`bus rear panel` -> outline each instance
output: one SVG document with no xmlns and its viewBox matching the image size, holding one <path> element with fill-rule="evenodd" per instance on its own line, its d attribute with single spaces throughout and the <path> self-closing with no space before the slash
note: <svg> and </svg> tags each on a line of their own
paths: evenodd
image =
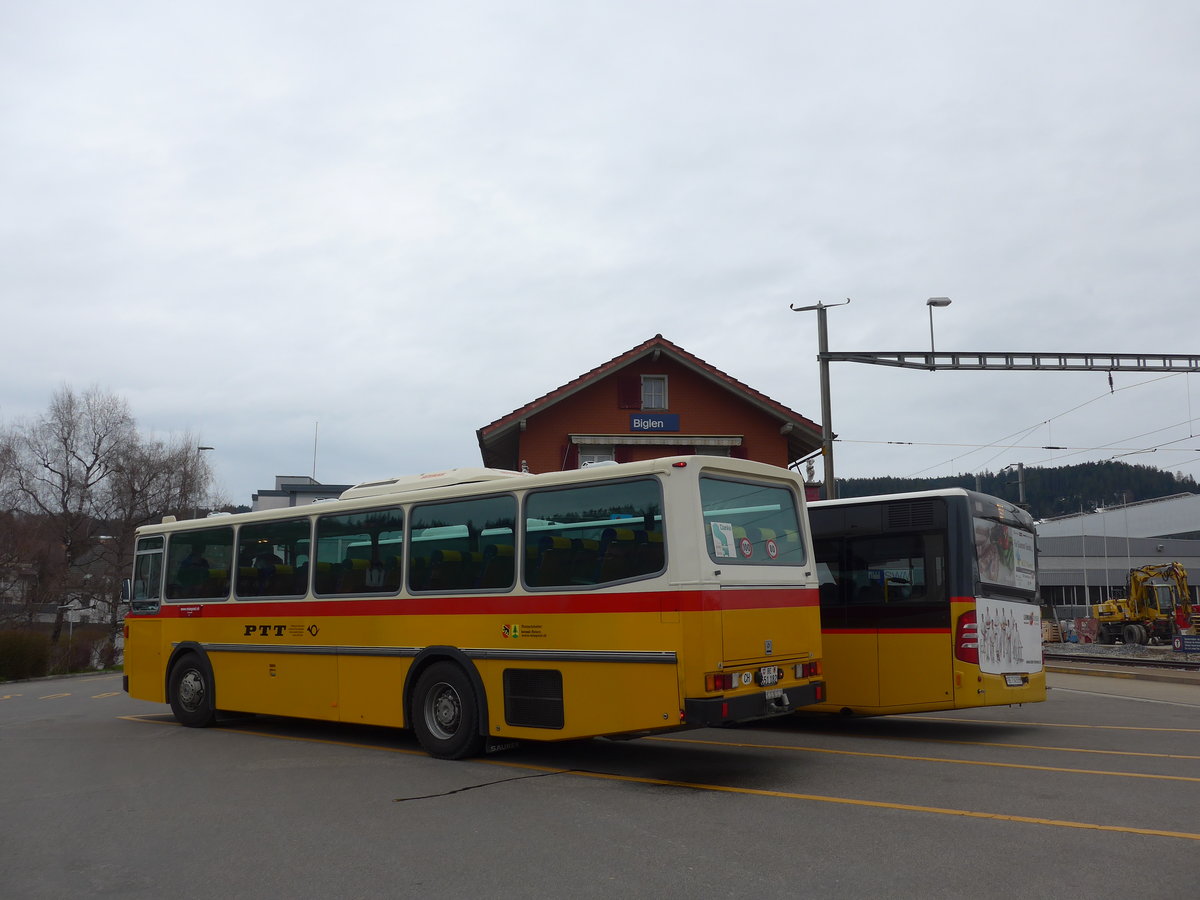
<svg viewBox="0 0 1200 900">
<path fill-rule="evenodd" d="M 816 711 L 879 715 L 1034 702 L 1046 699 L 1033 525 L 1028 513 L 1000 499 L 959 489 L 812 503 L 809 510 L 820 577 L 823 643 L 829 697 Z"/>
</svg>

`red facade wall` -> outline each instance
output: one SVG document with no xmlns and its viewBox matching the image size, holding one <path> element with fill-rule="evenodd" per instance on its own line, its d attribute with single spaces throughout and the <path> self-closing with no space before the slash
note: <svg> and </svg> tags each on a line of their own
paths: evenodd
<svg viewBox="0 0 1200 900">
<path fill-rule="evenodd" d="M 671 359 L 665 357 L 656 362 L 646 359 L 638 360 L 526 419 L 526 429 L 520 436 L 520 457 L 532 472 L 557 471 L 567 467 L 569 434 L 647 435 L 629 430 L 630 416 L 639 411 L 618 406 L 618 383 L 624 376 L 667 375 L 669 408 L 662 412 L 680 415 L 680 431 L 667 433 L 672 437 L 715 435 L 742 435 L 742 448 L 735 455 L 780 466 L 789 464 L 787 440 L 780 432 L 780 419 L 763 412 L 735 393 Z M 631 446 L 624 457 L 631 461 L 687 452 L 691 449 L 671 446 Z"/>
</svg>

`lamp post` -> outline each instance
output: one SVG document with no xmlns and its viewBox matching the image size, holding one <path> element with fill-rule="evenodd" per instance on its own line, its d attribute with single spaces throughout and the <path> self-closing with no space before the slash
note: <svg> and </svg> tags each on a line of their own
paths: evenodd
<svg viewBox="0 0 1200 900">
<path fill-rule="evenodd" d="M 941 308 L 948 307 L 952 302 L 950 298 L 946 297 L 932 297 L 927 299 L 926 304 L 929 309 L 930 333 L 931 344 L 930 365 L 931 372 L 934 367 L 933 355 L 935 351 L 934 338 L 933 312 L 934 308 Z"/>
<path fill-rule="evenodd" d="M 848 305 L 850 298 L 842 303 L 832 304 L 819 303 L 803 307 L 789 306 L 794 312 L 816 310 L 818 316 L 819 362 L 822 429 L 822 450 L 826 499 L 837 499 L 837 491 L 834 470 L 833 447 L 833 433 L 831 421 L 831 407 L 826 310 L 831 306 Z"/>
</svg>

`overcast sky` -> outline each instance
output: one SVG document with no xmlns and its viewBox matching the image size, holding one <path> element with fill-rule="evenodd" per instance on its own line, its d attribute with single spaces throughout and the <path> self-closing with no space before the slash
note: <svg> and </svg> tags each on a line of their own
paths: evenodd
<svg viewBox="0 0 1200 900">
<path fill-rule="evenodd" d="M 934 315 L 938 350 L 1197 353 L 1200 205 L 1200 4 L 1189 2 L 652 2 L 105 2 L 0 2 L 0 283 L 5 341 L 0 358 L 0 421 L 40 413 L 58 386 L 99 386 L 126 397 L 142 428 L 164 436 L 190 430 L 207 446 L 223 497 L 241 503 L 280 474 L 313 474 L 331 484 L 480 463 L 475 430 L 657 333 L 813 420 L 820 420 L 816 315 L 788 307 L 853 300 L 828 314 L 831 351 L 927 349 L 930 295 L 954 300 Z M 1200 477 L 1200 375 L 1148 376 L 1100 373 L 925 372 L 835 362 L 831 377 L 838 477 L 933 475 L 1119 458 Z"/>
</svg>

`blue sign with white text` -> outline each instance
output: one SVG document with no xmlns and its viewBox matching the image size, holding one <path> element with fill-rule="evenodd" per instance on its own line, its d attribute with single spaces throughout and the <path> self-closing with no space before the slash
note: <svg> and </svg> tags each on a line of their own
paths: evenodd
<svg viewBox="0 0 1200 900">
<path fill-rule="evenodd" d="M 1176 635 L 1172 637 L 1173 650 L 1191 653 L 1194 652 L 1200 653 L 1200 635 Z"/>
<path fill-rule="evenodd" d="M 680 428 L 679 414 L 658 414 L 643 413 L 630 415 L 630 431 L 641 432 L 678 432 Z"/>
</svg>

